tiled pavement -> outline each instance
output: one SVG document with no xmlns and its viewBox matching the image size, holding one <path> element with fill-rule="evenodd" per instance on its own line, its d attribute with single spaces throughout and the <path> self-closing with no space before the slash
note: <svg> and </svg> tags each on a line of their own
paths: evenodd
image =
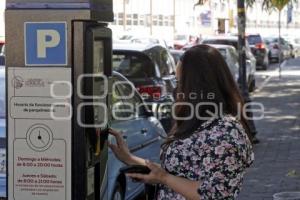
<svg viewBox="0 0 300 200">
<path fill-rule="evenodd" d="M 254 147 L 256 159 L 254 163 L 248 171 L 245 178 L 244 185 L 238 200 L 272 200 L 274 193 L 285 191 L 300 191 L 300 61 L 297 63 L 293 63 L 293 65 L 297 64 L 299 67 L 283 67 L 283 74 L 281 79 L 276 76 L 272 77 L 262 90 L 254 95 L 253 101 L 263 103 L 265 110 L 265 116 L 263 120 L 256 121 L 256 125 L 259 133 L 258 136 L 262 142 Z"/>
</svg>

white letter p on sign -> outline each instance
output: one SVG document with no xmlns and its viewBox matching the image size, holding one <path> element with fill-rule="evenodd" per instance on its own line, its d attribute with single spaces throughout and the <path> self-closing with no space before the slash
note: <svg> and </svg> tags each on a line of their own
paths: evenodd
<svg viewBox="0 0 300 200">
<path fill-rule="evenodd" d="M 58 31 L 54 30 L 37 30 L 37 57 L 40 58 L 46 58 L 46 52 L 47 48 L 52 48 L 58 46 L 60 42 L 60 35 Z M 49 38 L 51 39 L 48 39 Z"/>
</svg>

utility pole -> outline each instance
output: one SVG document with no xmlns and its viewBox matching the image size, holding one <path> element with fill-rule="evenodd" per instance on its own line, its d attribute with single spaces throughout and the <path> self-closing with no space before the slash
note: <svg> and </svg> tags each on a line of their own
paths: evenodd
<svg viewBox="0 0 300 200">
<path fill-rule="evenodd" d="M 278 38 L 279 53 L 278 60 L 279 76 L 280 79 L 281 77 L 281 60 L 282 62 L 281 56 L 282 52 L 281 39 L 281 10 L 279 10 L 278 26 L 278 35 L 279 33 Z"/>
<path fill-rule="evenodd" d="M 239 66 L 239 81 L 241 89 L 242 94 L 246 102 L 249 98 L 249 95 L 246 76 L 246 55 L 245 48 L 246 44 L 245 37 L 246 22 L 245 5 L 245 1 L 243 0 L 238 0 L 237 3 L 238 9 L 237 7 L 238 13 L 238 46 Z"/>
</svg>

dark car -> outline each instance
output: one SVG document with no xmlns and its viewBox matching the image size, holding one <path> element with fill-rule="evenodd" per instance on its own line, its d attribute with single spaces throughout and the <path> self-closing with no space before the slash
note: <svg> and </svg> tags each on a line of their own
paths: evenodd
<svg viewBox="0 0 300 200">
<path fill-rule="evenodd" d="M 145 44 L 120 44 L 114 45 L 113 52 L 113 70 L 119 72 L 131 81 L 135 86 L 146 102 L 150 104 L 153 112 L 160 115 L 159 118 L 167 132 L 170 130 L 171 124 L 171 118 L 169 106 L 174 102 L 173 92 L 176 87 L 175 64 L 173 58 L 168 49 L 156 44 L 145 45 Z"/>
<path fill-rule="evenodd" d="M 262 66 L 262 69 L 266 70 L 268 68 L 269 64 L 269 51 L 267 46 L 264 42 L 260 34 L 250 34 L 247 36 L 247 40 L 250 46 L 251 50 L 257 61 L 257 65 L 260 66 Z"/>
</svg>

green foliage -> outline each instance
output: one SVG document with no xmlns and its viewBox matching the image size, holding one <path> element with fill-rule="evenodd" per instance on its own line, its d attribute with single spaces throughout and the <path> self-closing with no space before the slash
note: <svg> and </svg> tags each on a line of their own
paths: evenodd
<svg viewBox="0 0 300 200">
<path fill-rule="evenodd" d="M 277 6 L 275 6 L 276 4 L 279 5 L 285 5 L 287 1 L 288 2 L 296 3 L 299 1 L 297 0 L 288 0 L 290 1 L 282 0 L 263 0 L 262 5 L 262 9 L 272 12 L 271 11 L 277 10 L 276 9 Z M 249 7 L 253 7 L 253 6 L 255 2 L 255 0 L 245 0 L 246 6 Z M 209 0 L 198 0 L 198 2 L 194 5 L 197 6 L 202 5 Z M 221 1 L 223 0 L 219 0 Z"/>
<path fill-rule="evenodd" d="M 262 9 L 269 11 L 275 11 L 279 4 L 280 5 L 283 7 L 285 7 L 283 6 L 290 2 L 295 3 L 297 3 L 298 0 L 287 0 L 289 1 L 283 0 L 263 0 L 262 5 Z M 253 6 L 255 2 L 255 0 L 245 0 L 247 6 L 249 7 L 253 7 Z"/>
</svg>

